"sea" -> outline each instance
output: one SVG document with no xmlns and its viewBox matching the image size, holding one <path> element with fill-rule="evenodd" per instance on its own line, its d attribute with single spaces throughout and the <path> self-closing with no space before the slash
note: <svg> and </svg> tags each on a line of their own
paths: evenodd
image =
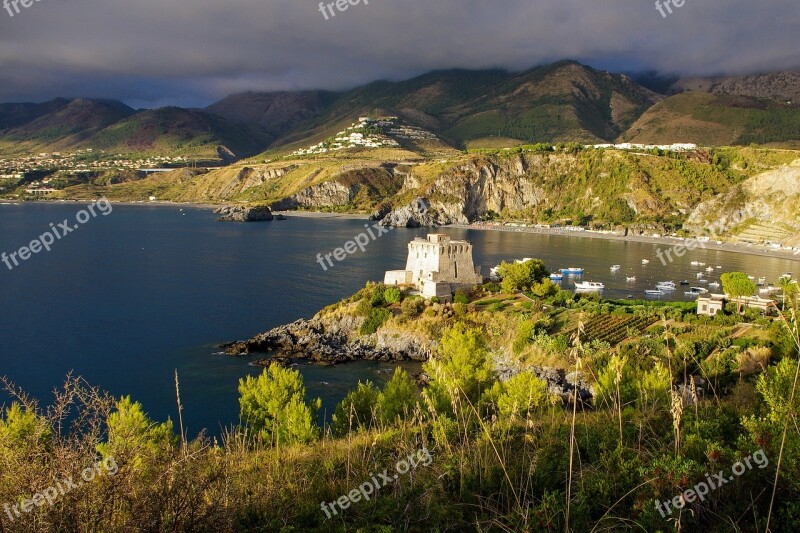
<svg viewBox="0 0 800 533">
<path fill-rule="evenodd" d="M 132 396 L 154 420 L 177 419 L 175 370 L 179 376 L 184 425 L 191 436 L 204 431 L 215 436 L 239 421 L 238 384 L 242 377 L 263 371 L 250 365 L 251 358 L 233 358 L 220 354 L 219 344 L 248 337 L 300 318 L 310 318 L 323 307 L 347 297 L 372 280 L 382 280 L 385 270 L 404 269 L 409 241 L 430 231 L 426 229 L 395 229 L 375 236 L 365 248 L 324 269 L 317 260 L 366 230 L 367 220 L 292 216 L 266 223 L 221 223 L 209 208 L 177 206 L 117 205 L 106 215 L 98 211 L 78 225 L 76 216 L 86 205 L 71 203 L 34 203 L 19 205 L 0 205 L 0 253 L 11 254 L 66 220 L 75 228 L 50 246 L 10 269 L 0 261 L 0 373 L 46 406 L 69 373 L 117 396 Z M 715 271 L 703 277 L 714 282 L 723 271 L 743 271 L 774 284 L 783 272 L 800 272 L 800 262 L 786 259 L 698 249 L 665 266 L 655 255 L 659 245 L 568 236 L 447 228 L 434 231 L 473 242 L 475 263 L 487 271 L 501 261 L 529 257 L 541 258 L 551 270 L 569 267 L 585 268 L 583 279 L 606 283 L 604 298 L 640 298 L 659 281 L 697 280 L 696 274 L 711 266 Z M 331 368 L 299 364 L 310 398 L 321 398 L 320 422 L 328 421 L 335 406 L 359 381 L 386 382 L 395 367 L 384 363 L 356 362 Z M 688 300 L 682 288 L 664 299 Z M 419 371 L 418 363 L 403 364 L 409 372 Z M 0 392 L 0 404 L 8 405 L 9 396 Z"/>
</svg>

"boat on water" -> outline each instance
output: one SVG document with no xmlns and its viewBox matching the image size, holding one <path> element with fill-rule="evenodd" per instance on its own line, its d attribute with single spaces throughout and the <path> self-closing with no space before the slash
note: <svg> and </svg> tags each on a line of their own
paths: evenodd
<svg viewBox="0 0 800 533">
<path fill-rule="evenodd" d="M 617 271 L 621 269 L 621 265 L 612 265 L 610 268 L 611 271 Z"/>
<path fill-rule="evenodd" d="M 792 279 L 793 275 L 793 273 L 792 272 L 788 272 L 781 275 L 779 279 L 785 279 L 783 278 Z"/>
<path fill-rule="evenodd" d="M 779 291 L 780 289 L 777 287 L 770 285 L 759 289 L 759 293 L 766 294 Z"/>
<path fill-rule="evenodd" d="M 755 280 L 755 276 L 749 275 L 747 276 L 749 280 Z"/>
<path fill-rule="evenodd" d="M 696 276 L 697 278 L 701 278 L 705 275 L 702 273 L 697 273 Z"/>
<path fill-rule="evenodd" d="M 716 269 L 721 270 L 722 268 L 722 266 L 721 265 L 717 265 L 716 268 Z"/>
<path fill-rule="evenodd" d="M 697 261 L 692 261 L 690 264 L 693 266 L 699 266 L 700 263 Z"/>
<path fill-rule="evenodd" d="M 660 290 L 655 289 L 657 290 L 645 290 L 645 294 L 648 296 L 662 296 L 666 293 Z"/>
<path fill-rule="evenodd" d="M 553 273 L 548 277 L 553 281 L 562 281 L 564 276 L 562 275 L 564 274 L 557 273 Z"/>
<path fill-rule="evenodd" d="M 560 270 L 563 275 L 581 275 L 585 272 L 583 268 L 573 267 L 569 267 L 571 268 L 564 268 L 560 269 Z"/>
<path fill-rule="evenodd" d="M 690 285 L 690 282 L 688 280 L 684 280 L 680 282 L 681 287 L 682 286 L 686 286 Z"/>
<path fill-rule="evenodd" d="M 574 283 L 577 290 L 586 291 L 600 291 L 606 287 L 603 283 L 591 281 L 584 281 L 578 282 L 574 282 Z"/>
<path fill-rule="evenodd" d="M 715 281 L 716 282 L 710 282 L 709 285 L 710 288 L 718 288 L 720 287 L 720 283 Z"/>
<path fill-rule="evenodd" d="M 646 259 L 642 259 L 641 263 L 644 265 L 649 264 L 650 262 L 650 261 Z"/>
<path fill-rule="evenodd" d="M 709 283 L 707 279 L 698 279 L 697 282 L 703 284 L 707 284 Z"/>
<path fill-rule="evenodd" d="M 675 283 L 671 281 L 663 281 L 656 284 L 656 288 L 662 291 L 673 291 L 677 288 Z"/>
<path fill-rule="evenodd" d="M 636 281 L 636 277 L 634 276 L 629 276 L 631 277 L 626 277 L 626 281 L 629 282 L 634 282 Z"/>
<path fill-rule="evenodd" d="M 712 267 L 707 267 L 706 270 L 708 272 L 713 272 L 714 270 L 714 268 Z"/>
<path fill-rule="evenodd" d="M 703 262 L 699 262 L 698 265 L 700 266 L 704 266 L 707 264 Z"/>
<path fill-rule="evenodd" d="M 690 291 L 683 292 L 687 296 L 698 296 L 702 294 L 708 293 L 708 289 L 706 289 L 702 287 L 692 287 L 691 286 Z"/>
</svg>

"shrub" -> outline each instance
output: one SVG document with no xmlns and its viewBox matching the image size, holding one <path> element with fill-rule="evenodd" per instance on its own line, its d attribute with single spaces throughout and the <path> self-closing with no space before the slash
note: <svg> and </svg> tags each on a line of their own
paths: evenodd
<svg viewBox="0 0 800 533">
<path fill-rule="evenodd" d="M 394 304 L 400 302 L 402 295 L 401 291 L 395 287 L 389 287 L 384 291 L 383 298 L 387 304 Z"/>
<path fill-rule="evenodd" d="M 514 417 L 527 415 L 546 405 L 548 399 L 547 384 L 531 372 L 522 372 L 504 383 L 499 382 L 495 383 L 490 394 L 496 398 L 498 413 L 503 417 Z"/>
<path fill-rule="evenodd" d="M 145 468 L 157 458 L 167 454 L 171 448 L 177 445 L 177 438 L 174 433 L 172 423 L 169 419 L 164 423 L 158 424 L 147 417 L 140 403 L 132 401 L 130 397 L 122 397 L 115 405 L 115 411 L 110 414 L 106 420 L 107 432 L 107 441 L 98 445 L 97 449 L 104 458 L 113 457 L 120 462 L 132 465 L 132 469 L 139 470 Z"/>
<path fill-rule="evenodd" d="M 405 420 L 413 410 L 417 400 L 417 390 L 416 386 L 405 371 L 398 367 L 395 371 L 391 380 L 387 383 L 377 399 L 377 408 L 380 418 L 383 423 L 389 424 L 393 422 L 398 418 Z"/>
<path fill-rule="evenodd" d="M 468 304 L 470 303 L 470 299 L 468 295 L 463 291 L 459 290 L 455 292 L 454 299 L 453 298 L 454 303 L 461 304 Z"/>
<path fill-rule="evenodd" d="M 351 390 L 344 399 L 338 404 L 332 417 L 331 429 L 335 436 L 342 436 L 353 430 L 364 428 L 371 428 L 373 421 L 373 410 L 377 404 L 380 391 L 368 380 L 366 383 L 360 382 L 355 390 Z"/>
<path fill-rule="evenodd" d="M 401 304 L 401 313 L 403 317 L 408 318 L 412 318 L 416 317 L 420 315 L 424 309 L 424 299 L 417 297 L 410 297 L 403 300 Z"/>
<path fill-rule="evenodd" d="M 422 366 L 431 379 L 431 386 L 426 390 L 438 411 L 447 411 L 457 397 L 465 396 L 469 401 L 476 403 L 495 378 L 492 362 L 481 331 L 475 328 L 470 328 L 462 323 L 458 323 L 444 332 L 439 346 L 438 355 Z"/>
<path fill-rule="evenodd" d="M 366 319 L 359 330 L 362 335 L 369 335 L 374 333 L 388 320 L 392 313 L 388 309 L 382 308 L 372 308 L 370 311 Z"/>
<path fill-rule="evenodd" d="M 256 378 L 248 376 L 239 383 L 240 400 L 240 418 L 262 442 L 284 445 L 298 443 L 309 443 L 317 438 L 319 432 L 314 420 L 314 412 L 320 408 L 321 402 L 318 398 L 310 405 L 305 403 L 306 390 L 299 371 L 282 368 L 278 363 L 274 363 Z"/>
</svg>

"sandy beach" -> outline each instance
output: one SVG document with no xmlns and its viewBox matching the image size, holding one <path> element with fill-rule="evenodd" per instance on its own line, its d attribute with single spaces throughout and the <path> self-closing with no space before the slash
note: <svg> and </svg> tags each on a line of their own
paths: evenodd
<svg viewBox="0 0 800 533">
<path fill-rule="evenodd" d="M 601 239 L 621 241 L 638 242 L 659 245 L 665 250 L 677 246 L 686 245 L 691 239 L 682 239 L 671 237 L 658 237 L 639 235 L 620 235 L 587 231 L 574 231 L 561 228 L 518 227 L 480 224 L 470 225 L 452 225 L 448 227 L 485 231 L 499 231 L 561 236 L 568 237 Z M 800 261 L 800 252 L 788 250 L 777 250 L 754 244 L 745 244 L 706 242 L 697 242 L 697 248 L 778 258 Z"/>
</svg>

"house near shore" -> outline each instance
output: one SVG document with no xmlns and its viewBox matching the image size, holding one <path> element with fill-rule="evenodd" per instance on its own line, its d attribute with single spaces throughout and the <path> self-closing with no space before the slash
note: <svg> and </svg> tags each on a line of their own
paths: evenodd
<svg viewBox="0 0 800 533">
<path fill-rule="evenodd" d="M 729 301 L 734 304 L 741 307 L 742 312 L 746 309 L 750 308 L 759 310 L 766 315 L 771 315 L 775 310 L 775 300 L 762 298 L 758 296 L 730 298 L 724 294 L 709 294 L 698 297 L 697 302 L 697 315 L 714 316 L 724 310 L 725 303 Z"/>
<path fill-rule="evenodd" d="M 443 301 L 450 301 L 454 292 L 460 289 L 468 289 L 483 282 L 480 267 L 474 267 L 471 242 L 460 240 L 452 240 L 449 236 L 442 234 L 429 234 L 426 239 L 418 238 L 408 244 L 408 256 L 405 270 L 387 271 L 383 282 L 387 285 L 404 285 L 414 287 L 424 297 L 437 297 Z"/>
</svg>

